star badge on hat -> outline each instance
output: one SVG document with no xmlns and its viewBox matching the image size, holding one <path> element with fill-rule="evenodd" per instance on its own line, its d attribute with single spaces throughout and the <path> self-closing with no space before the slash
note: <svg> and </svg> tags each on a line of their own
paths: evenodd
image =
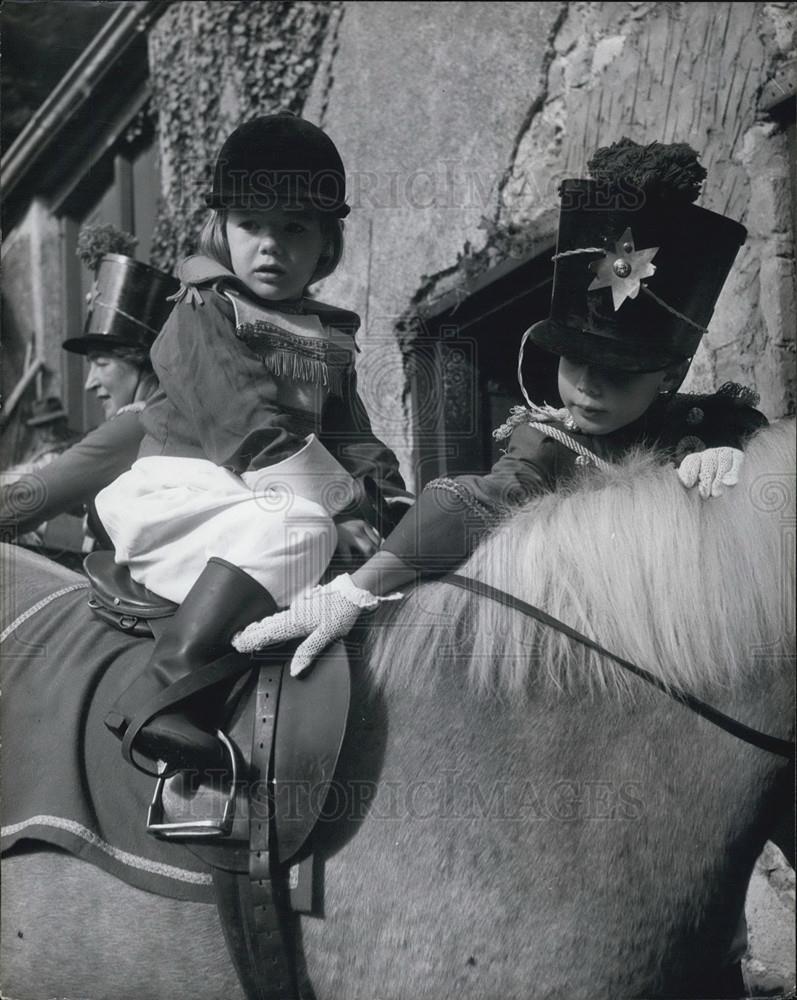
<svg viewBox="0 0 797 1000">
<path fill-rule="evenodd" d="M 656 268 L 651 262 L 660 247 L 655 247 L 636 251 L 631 229 L 627 228 L 615 245 L 615 252 L 606 251 L 603 259 L 591 263 L 590 267 L 597 275 L 588 288 L 588 292 L 607 287 L 611 287 L 614 310 L 617 311 L 627 298 L 635 299 L 639 293 L 641 280 L 655 274 Z"/>
</svg>

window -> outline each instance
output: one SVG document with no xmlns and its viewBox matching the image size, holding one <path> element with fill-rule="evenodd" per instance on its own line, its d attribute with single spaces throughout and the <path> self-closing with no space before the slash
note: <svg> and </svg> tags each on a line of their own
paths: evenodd
<svg viewBox="0 0 797 1000">
<path fill-rule="evenodd" d="M 553 276 L 552 248 L 549 244 L 543 251 L 519 260 L 506 261 L 484 274 L 474 285 L 466 298 L 450 294 L 421 316 L 422 329 L 414 343 L 410 357 L 411 387 L 418 441 L 418 489 L 437 476 L 487 471 L 498 458 L 503 444 L 492 439 L 492 430 L 504 422 L 512 406 L 524 403 L 517 379 L 518 354 L 523 332 L 534 323 L 548 316 Z M 523 378 L 527 392 L 533 401 L 560 404 L 556 386 L 557 359 L 527 341 L 524 353 Z"/>
</svg>

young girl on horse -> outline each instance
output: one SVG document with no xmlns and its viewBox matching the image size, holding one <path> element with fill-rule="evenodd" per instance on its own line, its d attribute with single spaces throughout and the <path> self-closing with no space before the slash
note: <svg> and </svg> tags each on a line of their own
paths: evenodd
<svg viewBox="0 0 797 1000">
<path fill-rule="evenodd" d="M 321 129 L 291 114 L 278 114 L 249 121 L 230 134 L 217 159 L 208 219 L 199 240 L 201 254 L 182 262 L 176 305 L 151 351 L 161 389 L 142 414 L 145 436 L 135 465 L 96 497 L 97 512 L 114 545 L 117 563 L 126 565 L 135 581 L 181 606 L 156 644 L 149 666 L 118 699 L 105 724 L 122 740 L 125 756 L 132 761 L 131 751 L 165 762 L 169 768 L 203 767 L 220 761 L 220 744 L 202 725 L 202 705 L 194 698 L 185 712 L 176 710 L 164 690 L 229 651 L 233 632 L 274 611 L 320 580 L 338 543 L 365 557 L 376 549 L 392 504 L 407 500 L 395 456 L 374 435 L 356 387 L 354 360 L 358 315 L 306 298 L 307 286 L 333 272 L 342 254 L 342 220 L 347 214 L 344 167 L 334 144 Z"/>
<path fill-rule="evenodd" d="M 295 654 L 291 672 L 298 675 L 327 643 L 349 631 L 363 608 L 374 607 L 382 595 L 413 581 L 456 569 L 499 520 L 532 496 L 559 488 L 586 465 L 614 461 L 635 446 L 652 447 L 678 466 L 682 482 L 708 499 L 737 481 L 743 439 L 766 421 L 750 404 L 753 395 L 732 384 L 709 396 L 676 395 L 746 232 L 741 224 L 692 204 L 706 175 L 693 150 L 684 144 L 640 146 L 626 139 L 595 154 L 589 165 L 594 180 L 564 180 L 550 315 L 527 330 L 519 351 L 527 339 L 559 356 L 558 383 L 563 409 L 536 406 L 525 396 L 528 407 L 517 407 L 494 436 L 507 439 L 506 452 L 487 475 L 439 479 L 428 484 L 415 505 L 373 558 L 350 577 L 341 577 L 299 599 L 290 610 L 247 628 L 232 641 L 241 652 L 299 636 L 309 636 Z"/>
</svg>

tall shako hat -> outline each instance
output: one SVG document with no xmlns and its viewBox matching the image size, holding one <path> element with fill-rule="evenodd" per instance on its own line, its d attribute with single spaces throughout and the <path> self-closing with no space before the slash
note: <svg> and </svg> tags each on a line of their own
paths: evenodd
<svg viewBox="0 0 797 1000">
<path fill-rule="evenodd" d="M 118 347 L 139 348 L 148 352 L 174 306 L 167 298 L 179 290 L 179 281 L 166 273 L 121 254 L 107 254 L 101 259 L 92 291 L 83 336 L 66 340 L 62 345 L 67 351 L 82 354 Z"/>
<path fill-rule="evenodd" d="M 626 138 L 597 151 L 587 166 L 594 179 L 564 180 L 560 188 L 561 205 L 550 317 L 532 326 L 525 336 L 547 350 L 601 366 L 634 372 L 656 371 L 692 357 L 711 318 L 715 304 L 747 230 L 739 223 L 693 204 L 706 173 L 689 145 L 653 143 L 643 147 Z"/>
<path fill-rule="evenodd" d="M 319 127 L 288 112 L 256 118 L 241 125 L 231 133 L 221 148 L 215 167 L 212 193 L 205 198 L 208 208 L 233 208 L 268 209 L 286 201 L 308 203 L 317 211 L 338 218 L 345 218 L 351 209 L 345 204 L 346 189 L 345 169 L 335 144 Z"/>
</svg>

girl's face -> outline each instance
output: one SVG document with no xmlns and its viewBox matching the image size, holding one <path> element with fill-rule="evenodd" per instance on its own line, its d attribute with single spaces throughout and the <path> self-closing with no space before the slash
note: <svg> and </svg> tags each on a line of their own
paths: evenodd
<svg viewBox="0 0 797 1000">
<path fill-rule="evenodd" d="M 94 391 L 103 408 L 106 420 L 111 418 L 120 408 L 133 402 L 140 380 L 140 369 L 132 363 L 113 356 L 96 353 L 89 353 L 88 358 L 90 367 L 84 388 L 88 391 Z"/>
<path fill-rule="evenodd" d="M 280 206 L 267 209 L 229 209 L 226 224 L 226 233 L 233 271 L 257 297 L 272 301 L 295 299 L 302 296 L 316 269 L 324 247 L 320 221 L 316 213 L 301 207 Z"/>
<path fill-rule="evenodd" d="M 644 414 L 662 390 L 673 385 L 673 376 L 670 370 L 645 373 L 632 373 L 603 368 L 564 356 L 559 361 L 558 386 L 562 400 L 579 429 L 588 434 L 603 435 L 611 433 L 633 422 Z"/>
</svg>

